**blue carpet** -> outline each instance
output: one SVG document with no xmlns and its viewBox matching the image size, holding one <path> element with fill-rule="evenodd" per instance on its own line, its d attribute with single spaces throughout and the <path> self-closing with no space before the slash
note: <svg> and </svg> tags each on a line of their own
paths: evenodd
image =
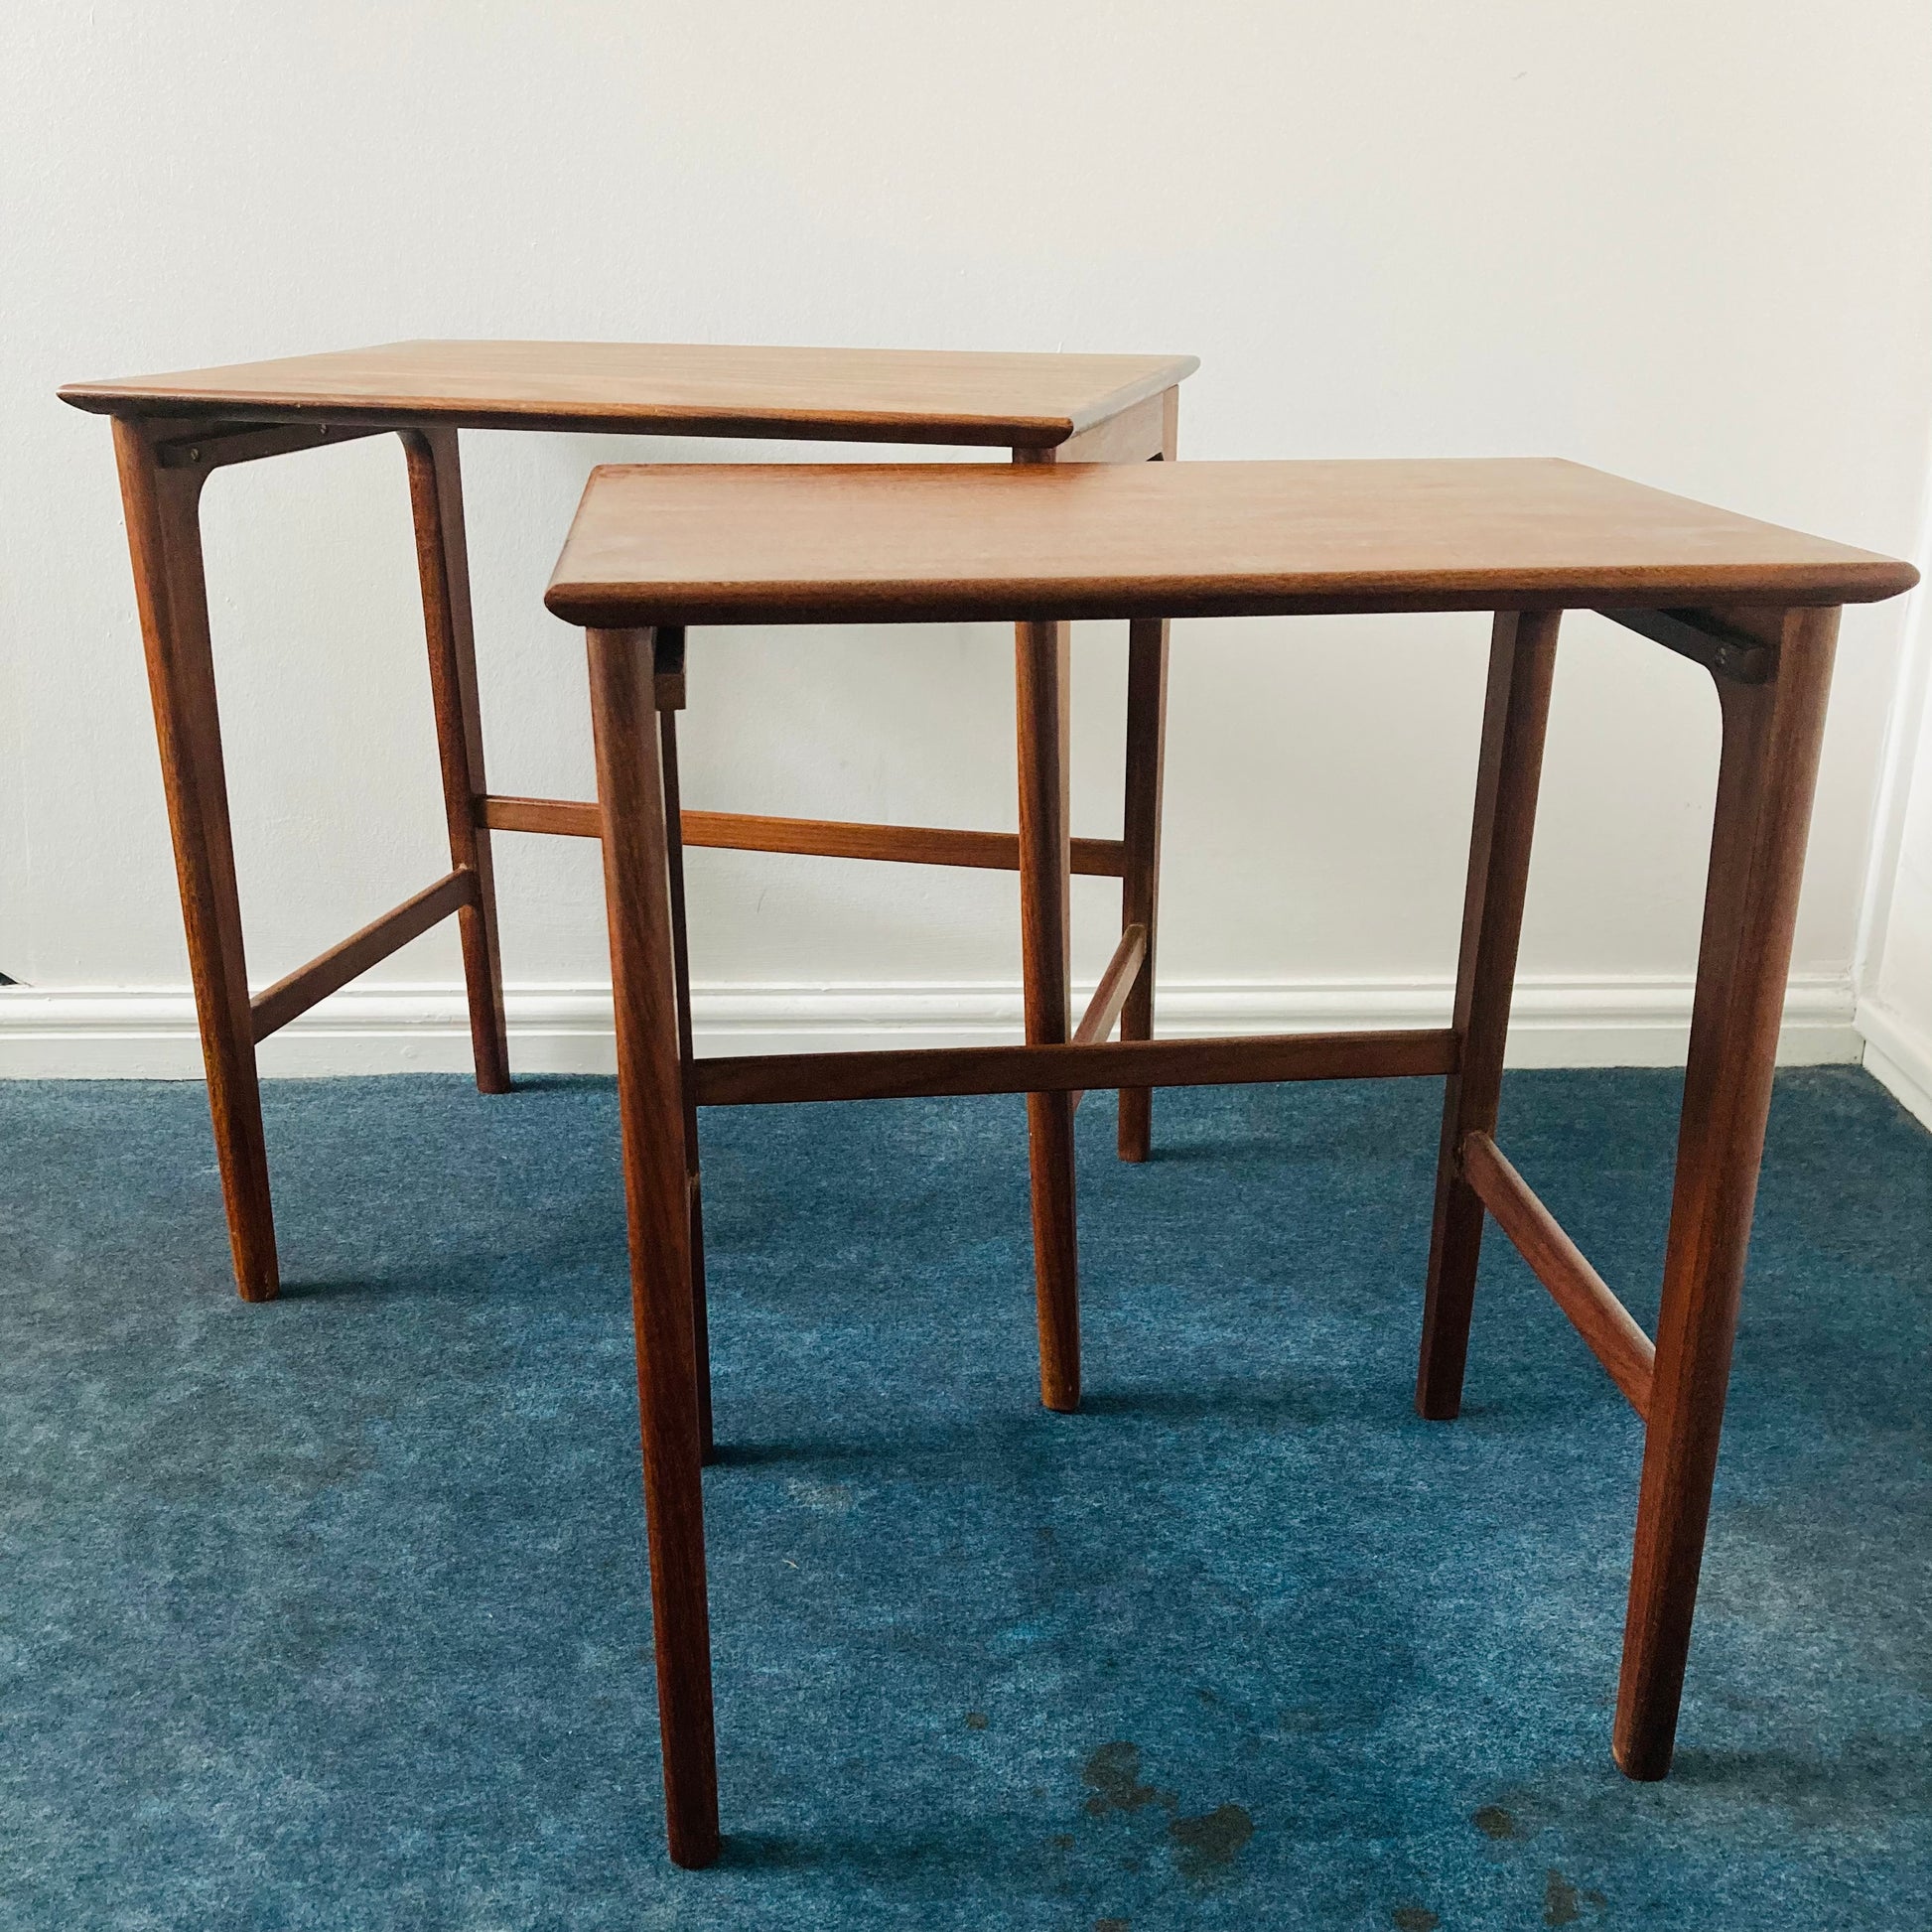
<svg viewBox="0 0 1932 1932">
<path fill-rule="evenodd" d="M 1203 1090 L 1162 1098 L 1150 1166 L 1114 1162 L 1110 1096 L 1080 1114 L 1088 1407 L 1071 1419 L 1035 1407 L 1022 1104 L 1003 1100 L 732 1111 L 705 1121 L 721 1463 L 707 1478 L 726 1853 L 708 1872 L 679 1874 L 663 1859 L 614 1102 L 606 1082 L 544 1080 L 490 1101 L 454 1079 L 274 1083 L 266 1093 L 288 1291 L 268 1309 L 234 1300 L 199 1086 L 24 1084 L 1 1088 L 0 1925 L 9 1928 L 1921 1928 L 1932 1922 L 1932 1534 L 1926 1475 L 1932 1298 L 1932 1142 L 1861 1072 L 1829 1068 L 1780 1078 L 1677 1772 L 1657 1787 L 1619 1779 L 1607 1749 L 1640 1436 L 1620 1397 L 1492 1231 L 1461 1422 L 1426 1426 L 1409 1409 L 1440 1083 Z M 1678 1082 L 1666 1073 L 1512 1075 L 1502 1142 L 1644 1320 L 1654 1315 Z"/>
</svg>

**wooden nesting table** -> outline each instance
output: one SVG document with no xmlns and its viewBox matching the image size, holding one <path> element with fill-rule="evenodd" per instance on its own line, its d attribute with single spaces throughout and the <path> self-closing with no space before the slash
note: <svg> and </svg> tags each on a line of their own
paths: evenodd
<svg viewBox="0 0 1932 1932">
<path fill-rule="evenodd" d="M 1008 448 L 1016 465 L 1173 459 L 1180 381 L 1198 366 L 1192 357 L 457 341 L 408 343 L 172 374 L 74 384 L 60 391 L 67 402 L 112 419 L 236 1280 L 244 1300 L 272 1300 L 280 1281 L 255 1054 L 262 1039 L 453 912 L 459 920 L 478 1087 L 502 1094 L 510 1083 L 490 850 L 492 831 L 598 836 L 600 819 L 592 802 L 491 794 L 485 780 L 458 449 L 458 429 L 581 431 Z M 450 873 L 317 958 L 250 996 L 236 883 L 200 534 L 200 493 L 214 469 L 386 433 L 398 434 L 406 454 L 451 858 Z M 1076 868 L 1123 880 L 1124 922 L 1143 932 L 1140 968 L 1122 993 L 1126 1036 L 1150 1036 L 1167 653 L 1166 626 L 1152 616 L 1130 626 L 1123 837 L 1075 842 Z M 1015 870 L 1021 861 L 1012 835 L 691 811 L 681 815 L 681 838 L 692 845 Z M 1054 1098 L 1035 1122 L 1037 1189 L 1049 1199 L 1071 1155 L 1070 1120 Z M 1036 946 L 1029 928 L 1029 1000 L 1065 1004 L 1063 950 Z M 1149 1095 L 1123 1095 L 1121 1155 L 1147 1158 Z M 1055 1282 L 1071 1265 L 1044 1219 L 1039 1271 Z M 698 1331 L 703 1345 L 702 1230 L 694 1227 Z M 667 725 L 662 759 L 676 819 L 675 746 Z M 1048 1401 L 1075 1400 L 1046 1364 Z M 680 1004 L 689 1030 L 688 974 L 679 947 Z"/>
<path fill-rule="evenodd" d="M 674 1861 L 702 1864 L 719 1849 L 701 1488 L 703 1381 L 690 1298 L 695 1106 L 1023 1091 L 1061 1121 L 1079 1089 L 1394 1075 L 1448 1076 L 1416 1400 L 1426 1418 L 1456 1416 L 1485 1213 L 1513 1242 L 1646 1424 L 1613 1754 L 1631 1777 L 1658 1778 L 1670 1765 L 1758 1170 L 1840 604 L 1889 598 L 1916 581 L 1910 565 L 1763 524 L 1559 461 L 1439 461 L 1100 466 L 618 467 L 594 473 L 546 597 L 552 611 L 587 630 L 612 953 L 668 1833 Z M 662 724 L 683 701 L 687 625 L 1007 620 L 1020 623 L 1020 888 L 1033 954 L 1064 959 L 1069 872 L 1065 761 L 1067 620 L 1473 609 L 1495 612 L 1455 997 L 1448 1028 L 1230 1039 L 1109 1039 L 1127 986 L 1145 978 L 1148 930 L 1132 916 L 1085 1018 L 1073 1024 L 1063 970 L 1029 982 L 1026 1045 L 694 1060 L 683 1013 L 680 823 Z M 1658 1334 L 1647 1336 L 1497 1147 L 1498 1100 L 1560 612 L 1591 608 L 1711 671 L 1721 707 L 1723 747 Z M 1041 1171 L 1035 1133 L 1035 1219 L 1062 1264 L 1039 1277 L 1042 1357 L 1077 1397 L 1078 1338 L 1071 1163 Z"/>
</svg>

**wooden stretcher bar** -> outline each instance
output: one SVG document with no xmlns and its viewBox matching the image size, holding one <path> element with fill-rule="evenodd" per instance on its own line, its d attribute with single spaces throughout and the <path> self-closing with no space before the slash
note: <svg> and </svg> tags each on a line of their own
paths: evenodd
<svg viewBox="0 0 1932 1932">
<path fill-rule="evenodd" d="M 1652 1341 L 1488 1135 L 1473 1131 L 1462 1143 L 1462 1166 L 1470 1186 L 1642 1419 L 1647 1418 L 1656 1354 Z"/>
<path fill-rule="evenodd" d="M 1456 1051 L 1453 1031 L 1443 1029 L 1182 1039 L 873 1050 L 852 1052 L 720 1057 L 698 1060 L 693 1068 L 698 1105 L 737 1105 L 881 1098 L 1069 1091 L 1105 1086 L 1160 1087 L 1327 1079 L 1441 1075 L 1454 1070 Z"/>
</svg>

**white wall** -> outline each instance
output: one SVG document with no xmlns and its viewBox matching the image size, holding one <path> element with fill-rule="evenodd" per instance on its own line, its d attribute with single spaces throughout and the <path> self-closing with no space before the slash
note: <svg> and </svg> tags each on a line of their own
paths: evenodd
<svg viewBox="0 0 1932 1932">
<path fill-rule="evenodd" d="M 1926 1125 L 1932 1128 L 1932 598 L 1923 587 L 1911 600 L 1881 785 L 1862 949 L 1857 1025 L 1864 1039 L 1864 1064 Z M 1929 500 L 1919 559 L 1922 576 L 1932 577 L 1932 504 Z"/>
<path fill-rule="evenodd" d="M 1885 943 L 1874 965 L 1867 996 L 1860 1001 L 1859 1024 L 1866 1038 L 1865 1063 L 1927 1127 L 1932 1127 L 1932 731 L 1921 729 L 1914 756 L 1915 775 Z"/>
<path fill-rule="evenodd" d="M 1932 420 L 1932 25 L 1920 0 L 1633 0 L 1590 10 L 1532 0 L 1360 0 L 1346 8 L 983 0 L 977 5 L 323 0 L 295 9 L 207 0 L 11 0 L 0 29 L 5 516 L 0 516 L 0 968 L 35 991 L 0 995 L 0 1064 L 15 1070 L 192 1070 L 183 948 L 106 427 L 54 401 L 60 381 L 438 334 L 1193 351 L 1204 365 L 1182 396 L 1184 456 L 1556 453 L 1876 549 L 1912 549 Z M 1175 1028 L 1441 1011 L 1451 966 L 1481 685 L 1478 618 L 1179 624 L 1172 705 L 1163 1013 Z M 445 865 L 399 451 L 377 441 L 218 476 L 207 494 L 207 552 L 253 978 L 266 982 L 418 887 Z M 1583 617 L 1563 659 L 1524 960 L 1533 1056 L 1666 1058 L 1681 1044 L 1716 751 L 1715 703 L 1701 671 Z M 1014 823 L 1009 646 L 999 631 L 965 628 L 695 638 L 686 794 L 692 804 L 996 827 Z M 704 853 L 692 859 L 695 963 L 713 1025 L 739 1034 L 921 1017 L 948 1032 L 1015 1011 L 1015 889 L 1007 877 Z M 587 464 L 616 450 L 716 459 L 773 447 L 466 437 L 489 760 L 497 789 L 585 795 L 591 780 L 580 644 L 537 601 Z M 1791 1051 L 1853 1058 L 1852 969 L 1903 620 L 1900 605 L 1849 613 L 1795 963 Z M 522 1065 L 595 1060 L 605 953 L 593 853 L 579 842 L 501 839 L 499 876 Z M 458 1064 L 448 932 L 420 941 L 269 1049 L 278 1067 Z M 1121 640 L 1090 626 L 1077 641 L 1076 829 L 1111 832 L 1116 817 Z M 1112 893 L 1080 884 L 1079 965 L 1105 957 Z"/>
</svg>

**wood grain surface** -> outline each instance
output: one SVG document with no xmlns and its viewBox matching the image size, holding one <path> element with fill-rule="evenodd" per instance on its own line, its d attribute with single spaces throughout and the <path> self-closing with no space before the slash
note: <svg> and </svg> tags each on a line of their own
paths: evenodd
<svg viewBox="0 0 1932 1932">
<path fill-rule="evenodd" d="M 217 416 L 235 421 L 321 417 L 345 425 L 445 423 L 473 427 L 573 429 L 1026 447 L 1054 447 L 1170 389 L 1199 366 L 1192 356 L 991 352 L 599 343 L 418 341 L 182 372 L 75 383 L 59 392 L 75 407 L 111 414 Z"/>
<path fill-rule="evenodd" d="M 578 624 L 1124 618 L 1366 610 L 1539 609 L 1728 604 L 1827 605 L 1891 597 L 1917 582 L 1910 564 L 1746 518 L 1556 459 L 1065 465 L 852 465 L 608 466 L 594 472 L 548 590 L 549 609 Z"/>
</svg>

